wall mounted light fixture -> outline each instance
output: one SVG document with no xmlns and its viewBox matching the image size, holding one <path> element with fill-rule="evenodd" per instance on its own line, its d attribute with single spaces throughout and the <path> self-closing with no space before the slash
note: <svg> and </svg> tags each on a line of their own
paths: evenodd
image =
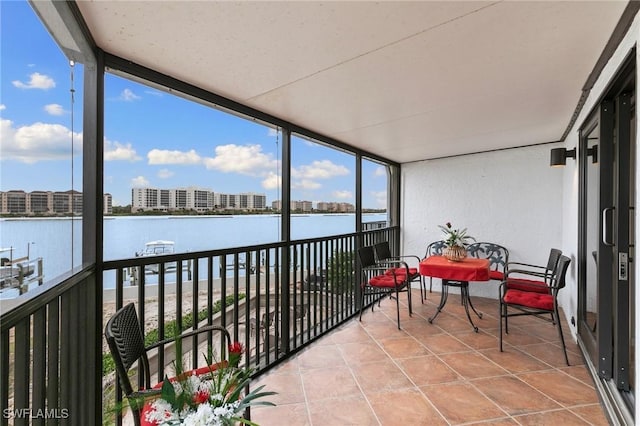
<svg viewBox="0 0 640 426">
<path fill-rule="evenodd" d="M 551 150 L 550 163 L 551 166 L 562 166 L 566 165 L 566 158 L 571 158 L 576 159 L 576 148 L 569 150 L 562 148 L 555 148 Z"/>
<path fill-rule="evenodd" d="M 598 161 L 598 145 L 595 145 L 590 148 L 587 149 L 587 156 L 591 156 L 592 158 L 592 163 L 597 163 Z"/>
</svg>

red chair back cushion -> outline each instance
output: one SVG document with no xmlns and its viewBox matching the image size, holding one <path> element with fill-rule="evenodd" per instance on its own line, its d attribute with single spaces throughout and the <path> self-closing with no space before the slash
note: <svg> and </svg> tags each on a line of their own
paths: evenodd
<svg viewBox="0 0 640 426">
<path fill-rule="evenodd" d="M 554 307 L 552 295 L 533 292 L 529 292 L 517 290 L 508 290 L 504 297 L 504 301 L 509 304 L 513 304 L 531 308 L 552 311 Z"/>
<path fill-rule="evenodd" d="M 550 294 L 550 290 L 548 286 L 542 281 L 531 280 L 527 279 L 515 278 L 510 278 L 507 280 L 506 289 L 513 289 L 523 291 L 527 291 L 545 294 Z"/>
</svg>

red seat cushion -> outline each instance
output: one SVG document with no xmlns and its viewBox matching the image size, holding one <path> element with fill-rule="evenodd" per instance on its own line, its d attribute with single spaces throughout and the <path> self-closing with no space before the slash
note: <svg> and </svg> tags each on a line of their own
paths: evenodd
<svg viewBox="0 0 640 426">
<path fill-rule="evenodd" d="M 554 305 L 552 295 L 533 292 L 529 292 L 511 289 L 507 291 L 504 297 L 504 302 L 521 306 L 550 311 L 553 311 Z"/>
<path fill-rule="evenodd" d="M 403 267 L 399 267 L 397 268 L 392 268 L 385 271 L 385 275 L 393 275 L 394 271 L 396 276 L 400 275 L 405 276 L 406 274 L 407 269 Z M 409 273 L 410 277 L 413 277 L 418 275 L 418 269 L 416 268 L 409 268 Z"/>
<path fill-rule="evenodd" d="M 503 272 L 496 270 L 490 270 L 489 274 L 489 278 L 493 280 L 497 280 L 501 281 L 504 279 L 504 275 Z"/>
<path fill-rule="evenodd" d="M 512 289 L 524 291 L 527 291 L 545 294 L 550 294 L 549 287 L 542 281 L 533 280 L 518 278 L 508 278 L 506 286 L 507 289 Z"/>
<path fill-rule="evenodd" d="M 376 287 L 386 287 L 393 288 L 404 283 L 405 281 L 405 274 L 401 275 L 396 275 L 395 280 L 393 275 L 379 275 L 372 277 L 369 281 L 369 285 Z"/>
</svg>

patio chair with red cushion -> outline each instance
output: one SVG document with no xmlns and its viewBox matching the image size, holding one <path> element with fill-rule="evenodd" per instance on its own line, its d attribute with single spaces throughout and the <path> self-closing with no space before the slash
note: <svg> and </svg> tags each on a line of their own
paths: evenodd
<svg viewBox="0 0 640 426">
<path fill-rule="evenodd" d="M 503 281 L 506 273 L 506 267 L 509 262 L 509 252 L 505 247 L 495 243 L 487 242 L 477 242 L 469 245 L 467 248 L 468 256 L 481 259 L 488 259 L 490 263 L 490 267 L 489 276 L 491 280 Z"/>
<path fill-rule="evenodd" d="M 431 256 L 438 255 L 442 255 L 444 250 L 446 247 L 446 242 L 443 240 L 439 240 L 430 243 L 426 249 L 424 258 Z M 432 291 L 432 285 L 433 277 L 429 277 L 430 284 L 429 289 L 429 293 L 433 292 Z M 426 294 L 426 287 L 425 292 Z"/>
<path fill-rule="evenodd" d="M 537 291 L 529 291 L 512 288 L 507 288 L 508 280 L 503 281 L 500 286 L 499 301 L 500 329 L 500 350 L 503 351 L 503 326 L 502 321 L 504 318 L 504 331 L 508 335 L 508 318 L 515 316 L 531 315 L 543 320 L 551 322 L 557 326 L 558 331 L 561 342 L 566 364 L 569 365 L 569 363 L 558 310 L 557 297 L 560 290 L 565 287 L 565 279 L 567 270 L 571 261 L 568 257 L 561 255 L 550 278 L 548 287 L 550 291 L 548 293 L 544 293 Z M 552 318 L 543 317 L 543 315 L 550 314 Z M 512 309 L 511 314 L 508 309 Z"/>
<path fill-rule="evenodd" d="M 509 262 L 507 266 L 507 273 L 505 279 L 507 281 L 506 288 L 543 293 L 550 293 L 549 284 L 558 261 L 563 252 L 553 247 L 550 252 L 546 266 L 517 262 Z"/>
<path fill-rule="evenodd" d="M 134 304 L 130 303 L 117 311 L 108 321 L 105 328 L 105 335 L 109 348 L 114 360 L 121 388 L 130 405 L 135 425 L 142 426 L 156 423 L 147 423 L 144 414 L 150 407 L 151 402 L 161 395 L 162 381 L 152 387 L 148 354 L 150 350 L 177 342 L 177 337 L 165 339 L 145 347 L 142 328 L 139 322 Z M 231 344 L 231 339 L 227 330 L 219 326 L 210 325 L 188 332 L 184 333 L 179 336 L 185 347 L 187 342 L 183 339 L 203 333 L 220 333 L 221 337 L 219 362 L 181 373 L 186 377 L 194 374 L 199 375 L 207 374 L 227 365 L 227 351 Z M 139 381 L 144 386 L 134 388 L 130 379 L 129 372 L 136 362 Z M 164 378 L 164 371 L 159 374 Z"/>
<path fill-rule="evenodd" d="M 373 246 L 366 246 L 358 249 L 358 256 L 363 275 L 363 281 L 361 285 L 361 295 L 359 320 L 361 320 L 364 307 L 364 300 L 366 295 L 391 296 L 395 296 L 397 312 L 397 317 L 398 329 L 400 329 L 400 312 L 399 293 L 407 291 L 409 314 L 412 315 L 410 279 L 411 276 L 408 264 L 401 260 L 386 260 L 382 262 L 377 262 L 375 256 Z M 403 268 L 401 271 L 397 268 Z"/>
<path fill-rule="evenodd" d="M 374 254 L 378 263 L 389 261 L 399 261 L 405 259 L 410 259 L 415 260 L 415 267 L 409 266 L 408 270 L 409 274 L 408 282 L 419 282 L 420 286 L 422 303 L 424 303 L 424 297 L 423 292 L 424 286 L 423 279 L 418 269 L 418 266 L 421 259 L 415 255 L 401 255 L 395 256 L 391 254 L 390 246 L 388 240 L 374 245 Z M 385 271 L 385 274 L 390 275 L 394 273 L 401 275 L 407 273 L 403 264 L 397 264 Z"/>
</svg>

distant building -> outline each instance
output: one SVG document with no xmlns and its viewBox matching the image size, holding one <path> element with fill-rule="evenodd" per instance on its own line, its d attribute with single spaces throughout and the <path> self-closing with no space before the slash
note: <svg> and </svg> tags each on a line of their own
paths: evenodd
<svg viewBox="0 0 640 426">
<path fill-rule="evenodd" d="M 132 188 L 132 212 L 143 211 L 161 211 L 192 210 L 203 212 L 219 209 L 236 210 L 264 210 L 266 206 L 266 195 L 254 193 L 228 194 L 214 192 L 206 189 L 196 188 L 158 189 L 159 188 Z"/>
<path fill-rule="evenodd" d="M 44 215 L 61 215 L 74 214 L 81 215 L 83 211 L 83 193 L 74 190 L 64 191 L 33 191 L 28 193 L 22 190 L 11 190 L 13 191 L 0 192 L 0 214 Z M 110 194 L 104 194 L 104 204 L 103 214 L 112 214 L 112 198 Z"/>
<path fill-rule="evenodd" d="M 333 212 L 348 213 L 355 212 L 355 207 L 352 203 L 339 202 L 341 203 L 335 202 L 317 202 L 317 210 L 325 212 Z"/>
<path fill-rule="evenodd" d="M 291 210 L 293 211 L 310 212 L 313 210 L 311 201 L 291 201 Z"/>
<path fill-rule="evenodd" d="M 312 201 L 295 200 L 290 202 L 290 208 L 292 212 L 313 212 L 313 205 Z M 272 203 L 272 209 L 275 211 L 281 211 L 282 204 L 281 200 L 277 200 Z"/>
<path fill-rule="evenodd" d="M 0 213 L 13 214 L 27 214 L 27 195 L 24 191 L 20 190 L 11 190 L 13 191 L 1 192 L 0 195 L 0 202 L 1 208 Z"/>
<path fill-rule="evenodd" d="M 105 193 L 103 197 L 103 214 L 108 215 L 114 214 L 113 213 L 112 197 L 110 193 Z"/>
</svg>

